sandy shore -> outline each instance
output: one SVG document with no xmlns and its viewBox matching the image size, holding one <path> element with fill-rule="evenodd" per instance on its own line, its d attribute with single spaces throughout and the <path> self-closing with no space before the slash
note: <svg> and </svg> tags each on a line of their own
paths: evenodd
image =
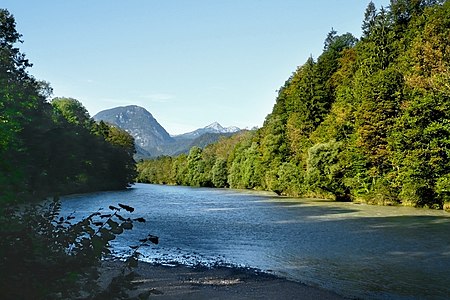
<svg viewBox="0 0 450 300">
<path fill-rule="evenodd" d="M 345 299 L 332 292 L 291 281 L 268 274 L 245 269 L 222 267 L 212 269 L 203 267 L 169 266 L 154 265 L 140 262 L 135 270 L 138 276 L 134 281 L 137 288 L 131 292 L 130 297 L 146 291 L 151 291 L 150 299 L 284 299 Z M 111 278 L 113 274 L 117 274 L 124 264 L 116 261 L 104 262 L 102 269 L 102 277 Z"/>
</svg>

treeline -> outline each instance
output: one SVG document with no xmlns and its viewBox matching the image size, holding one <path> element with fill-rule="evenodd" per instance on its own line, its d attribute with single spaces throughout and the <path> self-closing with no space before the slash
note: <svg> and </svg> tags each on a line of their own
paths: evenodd
<svg viewBox="0 0 450 300">
<path fill-rule="evenodd" d="M 176 157 L 164 156 L 154 159 L 142 161 L 137 164 L 137 171 L 138 173 L 137 180 L 139 182 L 176 185 L 181 185 L 211 187 L 229 187 L 228 178 L 229 173 L 228 170 L 232 162 L 232 153 L 238 151 L 237 145 L 244 143 L 254 134 L 254 131 L 242 131 L 230 137 L 223 137 L 216 143 L 208 145 L 205 149 L 196 146 L 192 147 L 188 155 L 182 154 Z"/>
<path fill-rule="evenodd" d="M 450 199 L 450 2 L 429 0 L 396 0 L 387 8 L 377 9 L 371 1 L 366 10 L 362 26 L 363 34 L 359 40 L 349 33 L 339 35 L 333 29 L 326 38 L 322 54 L 315 60 L 311 57 L 295 71 L 280 89 L 272 113 L 268 115 L 261 129 L 226 139 L 204 149 L 193 148 L 189 154 L 174 158 L 164 157 L 138 164 L 138 180 L 144 182 L 272 190 L 283 195 L 333 197 L 337 200 L 346 201 L 352 200 L 442 208 Z"/>
<path fill-rule="evenodd" d="M 132 157 L 135 151 L 132 137 L 120 129 L 101 123 L 94 122 L 80 102 L 69 98 L 59 98 L 49 101 L 52 91 L 48 83 L 37 80 L 27 72 L 31 64 L 15 45 L 21 42 L 21 35 L 17 32 L 14 18 L 6 9 L 0 9 L 0 203 L 12 202 L 30 199 L 40 199 L 45 196 L 99 190 L 119 189 L 125 187 L 135 179 L 135 164 Z"/>
</svg>

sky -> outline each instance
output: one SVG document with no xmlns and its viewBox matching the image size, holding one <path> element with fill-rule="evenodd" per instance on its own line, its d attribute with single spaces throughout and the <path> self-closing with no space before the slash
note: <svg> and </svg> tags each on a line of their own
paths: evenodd
<svg viewBox="0 0 450 300">
<path fill-rule="evenodd" d="M 323 51 L 323 42 L 332 28 L 340 34 L 349 32 L 359 38 L 365 9 L 369 1 L 361 0 L 188 0 L 69 0 L 0 0 L 0 8 L 6 8 L 15 18 L 24 43 L 19 46 L 33 64 L 29 71 L 36 78 L 50 83 L 54 91 L 54 97 L 70 97 L 81 101 L 92 116 L 102 110 L 119 106 L 136 105 L 146 108 L 170 134 L 180 134 L 204 127 L 216 121 L 223 126 L 237 126 L 241 128 L 260 127 L 275 104 L 278 90 L 296 69 L 311 56 L 316 59 Z M 373 0 L 377 8 L 389 6 L 389 0 Z"/>
</svg>

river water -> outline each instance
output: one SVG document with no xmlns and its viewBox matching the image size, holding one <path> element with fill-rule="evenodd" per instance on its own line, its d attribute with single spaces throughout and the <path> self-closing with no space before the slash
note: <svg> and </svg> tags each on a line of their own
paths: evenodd
<svg viewBox="0 0 450 300">
<path fill-rule="evenodd" d="M 269 193 L 245 191 L 136 184 L 128 191 L 98 193 L 64 197 L 61 213 L 66 214 L 75 211 L 78 216 L 87 215 L 102 208 L 123 203 L 135 208 L 132 216 L 145 218 L 148 222 L 135 224 L 135 228 L 112 242 L 113 248 L 118 253 L 129 250 L 129 245 L 137 244 L 137 240 L 151 234 L 159 236 L 160 244 L 142 249 L 143 260 L 152 262 L 214 265 L 218 264 L 244 266 L 263 270 L 314 286 L 318 286 L 335 291 L 341 295 L 366 299 L 448 299 L 450 295 L 450 213 L 440 211 L 402 207 L 387 207 L 348 203 L 340 203 L 316 199 L 298 199 L 278 197 Z"/>
</svg>

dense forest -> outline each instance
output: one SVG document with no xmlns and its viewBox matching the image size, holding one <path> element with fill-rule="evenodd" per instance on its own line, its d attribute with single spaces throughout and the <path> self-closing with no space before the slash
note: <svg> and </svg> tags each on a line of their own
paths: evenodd
<svg viewBox="0 0 450 300">
<path fill-rule="evenodd" d="M 27 72 L 31 64 L 17 46 L 21 41 L 21 36 L 16 30 L 14 17 L 6 10 L 0 10 L 0 203 L 14 202 L 32 199 L 37 200 L 43 197 L 71 193 L 125 188 L 135 178 L 135 164 L 132 157 L 135 151 L 133 138 L 124 131 L 101 122 L 97 123 L 92 120 L 87 111 L 79 101 L 69 98 L 57 98 L 49 101 L 52 91 L 49 84 L 36 79 Z"/>
<path fill-rule="evenodd" d="M 373 203 L 396 204 L 441 208 L 450 204 L 450 2 L 433 0 L 393 0 L 388 8 L 377 9 L 371 1 L 365 11 L 362 27 L 362 36 L 358 39 L 349 33 L 339 35 L 333 29 L 326 37 L 322 54 L 316 59 L 310 58 L 294 72 L 279 90 L 272 113 L 267 116 L 262 128 L 225 139 L 204 149 L 192 148 L 189 154 L 176 157 L 164 157 L 138 163 L 138 181 L 155 183 L 270 190 L 282 195 L 327 197 L 342 201 L 364 201 Z"/>
<path fill-rule="evenodd" d="M 102 215 L 98 212 L 77 221 L 74 216 L 59 216 L 61 203 L 56 196 L 73 193 L 127 188 L 134 180 L 136 174 L 133 156 L 135 151 L 133 138 L 125 131 L 101 122 L 95 123 L 80 102 L 70 98 L 57 98 L 49 100 L 52 90 L 49 84 L 36 79 L 27 72 L 31 64 L 17 46 L 21 42 L 21 36 L 16 30 L 15 19 L 9 11 L 0 8 L 0 279 L 1 299 L 106 299 L 123 298 L 123 293 L 132 277 L 123 272 L 106 290 L 99 290 L 97 281 L 100 259 L 109 253 L 109 242 L 124 231 L 132 228 L 134 222 L 145 222 L 142 218 L 131 219 L 120 216 L 124 212 L 132 212 L 134 208 L 123 204 L 109 207 L 110 213 Z M 137 262 L 138 248 L 148 242 L 157 242 L 157 237 L 149 236 L 136 246 L 129 260 L 130 265 Z"/>
</svg>

